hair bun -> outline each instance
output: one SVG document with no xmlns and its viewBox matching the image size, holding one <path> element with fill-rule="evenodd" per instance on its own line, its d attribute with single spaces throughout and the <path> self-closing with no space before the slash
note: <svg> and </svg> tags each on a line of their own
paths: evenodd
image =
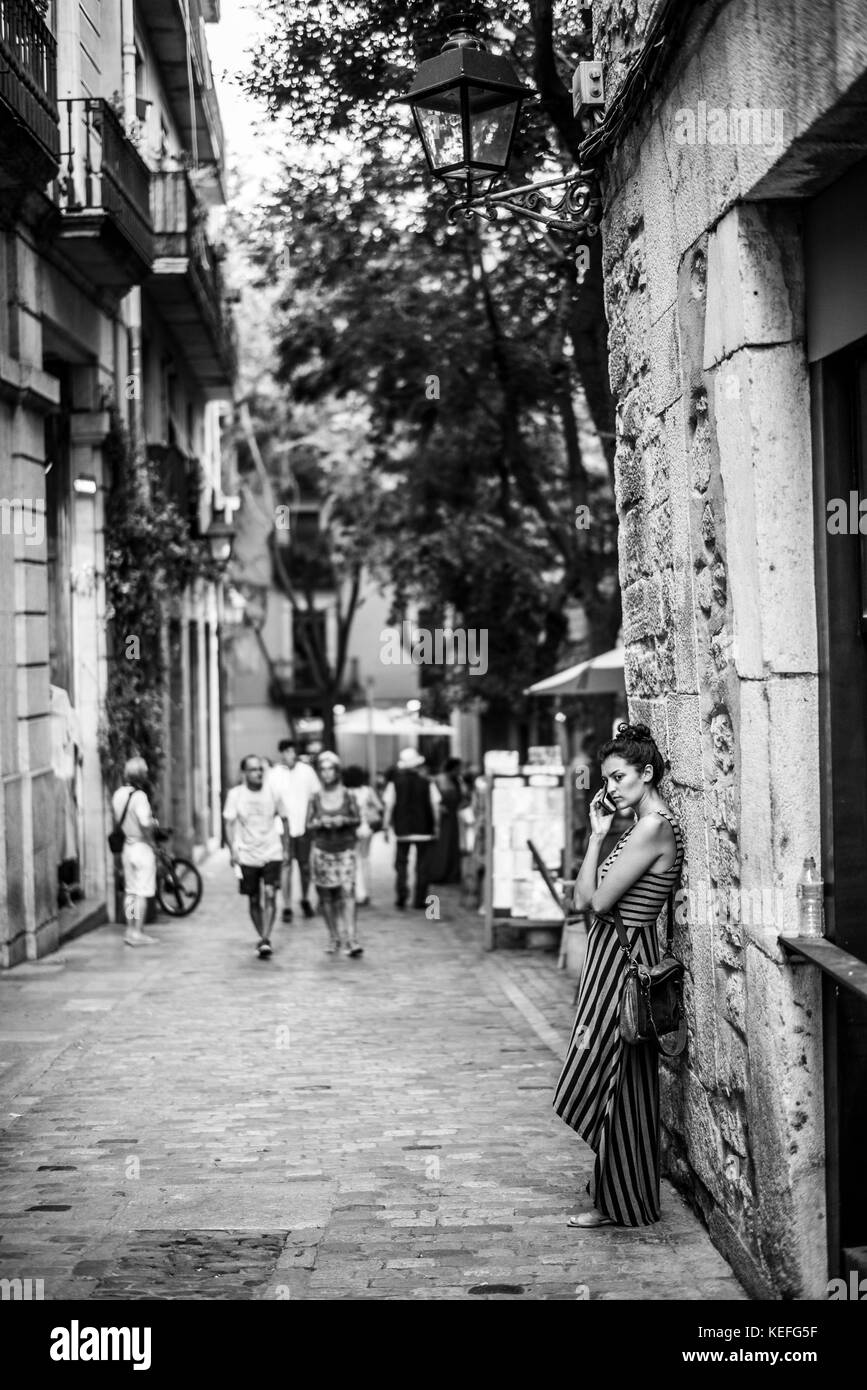
<svg viewBox="0 0 867 1390">
<path fill-rule="evenodd" d="M 626 723 L 622 723 L 618 726 L 617 737 L 620 741 L 629 739 L 640 740 L 645 740 L 652 739 L 652 735 L 649 727 L 643 724 L 637 724 L 631 725 Z"/>
</svg>

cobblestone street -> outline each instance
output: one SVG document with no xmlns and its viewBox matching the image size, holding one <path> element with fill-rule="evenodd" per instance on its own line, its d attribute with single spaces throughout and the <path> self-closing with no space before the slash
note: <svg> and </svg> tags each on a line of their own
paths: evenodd
<svg viewBox="0 0 867 1390">
<path fill-rule="evenodd" d="M 277 927 L 273 960 L 256 959 L 253 932 L 223 854 L 208 862 L 202 907 L 186 922 L 161 921 L 153 930 L 162 944 L 146 950 L 125 949 L 119 927 L 105 927 L 0 977 L 2 1171 L 0 1276 L 44 1280 L 45 1298 L 558 1299 L 716 1300 L 746 1297 L 699 1223 L 666 1183 L 661 1225 L 640 1231 L 569 1231 L 564 1218 L 584 1206 L 592 1155 L 552 1113 L 551 1097 L 570 1027 L 573 985 L 549 955 L 525 952 L 483 953 L 481 918 L 457 911 L 457 889 L 443 890 L 442 921 L 393 910 L 387 851 L 381 844 L 373 895 L 383 905 L 361 910 L 362 960 L 328 957 L 322 918 Z"/>
</svg>

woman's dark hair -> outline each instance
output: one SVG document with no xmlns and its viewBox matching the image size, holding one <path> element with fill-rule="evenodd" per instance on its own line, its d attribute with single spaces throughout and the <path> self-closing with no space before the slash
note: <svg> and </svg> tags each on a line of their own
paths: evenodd
<svg viewBox="0 0 867 1390">
<path fill-rule="evenodd" d="M 656 787 L 670 765 L 663 757 L 648 727 L 642 724 L 632 725 L 621 723 L 615 736 L 604 743 L 599 750 L 598 755 L 600 765 L 608 756 L 618 756 L 640 771 L 649 764 L 652 770 L 652 785 Z"/>
<path fill-rule="evenodd" d="M 366 784 L 367 780 L 366 774 L 363 768 L 358 765 L 351 765 L 345 769 L 343 777 L 344 785 L 352 789 L 356 789 L 361 787 Z"/>
<path fill-rule="evenodd" d="M 452 756 L 446 759 L 442 768 L 443 773 L 448 774 L 455 773 L 460 769 L 462 760 L 459 758 Z"/>
</svg>

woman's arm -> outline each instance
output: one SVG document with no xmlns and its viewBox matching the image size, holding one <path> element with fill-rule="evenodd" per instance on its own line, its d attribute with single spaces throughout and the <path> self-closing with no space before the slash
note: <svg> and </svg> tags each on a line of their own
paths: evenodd
<svg viewBox="0 0 867 1390">
<path fill-rule="evenodd" d="M 573 894 L 573 904 L 578 909 L 590 908 L 595 890 L 600 852 L 608 832 L 594 831 L 589 837 L 584 857 L 575 884 Z"/>
<path fill-rule="evenodd" d="M 638 821 L 616 860 L 606 874 L 601 884 L 592 893 L 589 904 L 594 912 L 607 913 L 641 877 L 649 870 L 669 844 L 669 836 L 674 837 L 670 825 L 662 818 L 647 816 Z"/>
</svg>

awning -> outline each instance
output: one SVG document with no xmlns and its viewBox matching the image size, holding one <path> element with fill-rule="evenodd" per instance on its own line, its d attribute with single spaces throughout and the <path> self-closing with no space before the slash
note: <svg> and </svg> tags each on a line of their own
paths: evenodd
<svg viewBox="0 0 867 1390">
<path fill-rule="evenodd" d="M 525 694 L 541 696 L 568 695 L 625 694 L 624 667 L 624 648 L 618 647 L 589 659 L 535 683 L 525 690 Z"/>
</svg>

